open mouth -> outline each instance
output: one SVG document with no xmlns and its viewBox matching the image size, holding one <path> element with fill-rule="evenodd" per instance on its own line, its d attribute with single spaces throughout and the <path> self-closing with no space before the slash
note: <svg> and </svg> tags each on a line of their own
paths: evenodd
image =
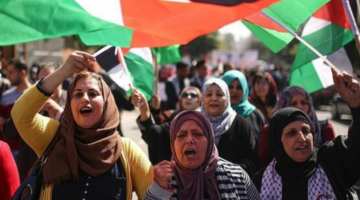
<svg viewBox="0 0 360 200">
<path fill-rule="evenodd" d="M 305 145 L 303 146 L 297 147 L 296 150 L 303 150 L 307 148 L 307 146 Z"/>
<path fill-rule="evenodd" d="M 210 107 L 213 108 L 218 108 L 220 106 L 217 104 L 210 104 Z"/>
<path fill-rule="evenodd" d="M 88 107 L 85 107 L 80 109 L 80 114 L 90 114 L 92 111 L 92 109 Z"/>
<path fill-rule="evenodd" d="M 193 149 L 189 149 L 185 150 L 184 154 L 187 156 L 192 156 L 196 155 L 196 151 Z"/>
</svg>

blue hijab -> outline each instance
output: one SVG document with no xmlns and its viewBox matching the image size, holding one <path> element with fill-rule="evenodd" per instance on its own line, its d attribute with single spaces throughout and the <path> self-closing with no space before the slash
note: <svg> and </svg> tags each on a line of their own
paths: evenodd
<svg viewBox="0 0 360 200">
<path fill-rule="evenodd" d="M 243 94 L 242 98 L 238 104 L 232 105 L 231 105 L 234 110 L 240 115 L 246 118 L 256 109 L 256 107 L 248 101 L 249 91 L 248 84 L 246 78 L 243 73 L 237 70 L 230 70 L 225 73 L 222 78 L 225 81 L 228 86 L 230 86 L 233 80 L 237 79 L 239 82 L 242 88 Z"/>
</svg>

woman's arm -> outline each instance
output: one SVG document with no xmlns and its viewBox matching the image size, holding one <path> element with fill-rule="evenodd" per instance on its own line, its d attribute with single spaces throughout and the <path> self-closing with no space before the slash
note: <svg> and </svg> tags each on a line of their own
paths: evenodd
<svg viewBox="0 0 360 200">
<path fill-rule="evenodd" d="M 41 85 L 41 89 L 46 93 L 48 94 L 52 94 L 59 85 L 62 84 L 65 79 L 74 75 L 75 73 L 80 72 L 92 66 L 92 63 L 96 61 L 95 57 L 85 52 L 78 51 L 74 51 L 69 57 L 63 66 L 62 66 L 54 72 L 50 74 L 44 78 Z"/>
<path fill-rule="evenodd" d="M 59 122 L 53 119 L 46 117 L 42 116 L 38 113 L 45 103 L 49 97 L 46 96 L 38 90 L 37 85 L 32 85 L 29 89 L 25 91 L 23 95 L 17 100 L 12 109 L 11 114 L 15 126 L 23 140 L 35 151 L 39 158 L 55 134 L 56 131 L 59 124 Z"/>
<path fill-rule="evenodd" d="M 127 138 L 122 138 L 123 142 L 123 147 L 130 166 L 133 189 L 136 193 L 139 199 L 143 199 L 145 197 L 147 188 L 151 185 L 153 181 L 154 175 L 153 167 L 147 157 L 138 145 L 131 140 Z"/>
<path fill-rule="evenodd" d="M 333 77 L 336 88 L 340 95 L 349 105 L 353 118 L 352 124 L 350 126 L 347 139 L 341 136 L 339 136 L 331 142 L 327 143 L 320 147 L 318 155 L 320 163 L 324 168 L 329 178 L 334 182 L 341 182 L 348 188 L 354 185 L 360 177 L 360 103 L 360 84 L 356 81 L 352 79 L 352 77 L 346 74 L 338 74 L 333 70 Z"/>
</svg>

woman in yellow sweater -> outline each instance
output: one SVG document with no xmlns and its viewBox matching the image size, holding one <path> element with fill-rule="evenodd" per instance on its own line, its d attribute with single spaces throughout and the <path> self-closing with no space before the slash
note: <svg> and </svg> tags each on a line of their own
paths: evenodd
<svg viewBox="0 0 360 200">
<path fill-rule="evenodd" d="M 16 127 L 25 142 L 32 147 L 39 157 L 43 154 L 48 145 L 57 133 L 56 142 L 43 169 L 43 182 L 39 200 L 74 199 L 108 199 L 131 200 L 133 190 L 141 200 L 146 195 L 146 190 L 153 180 L 153 170 L 150 162 L 138 146 L 129 139 L 121 138 L 116 130 L 119 123 L 119 114 L 113 97 L 106 83 L 96 74 L 85 71 L 96 60 L 93 56 L 84 52 L 77 51 L 72 54 L 62 67 L 46 77 L 30 88 L 21 96 L 15 104 L 11 113 Z M 50 118 L 42 116 L 37 113 L 55 90 L 66 78 L 76 74 L 76 75 L 68 90 L 67 100 L 64 112 L 59 122 Z"/>
</svg>

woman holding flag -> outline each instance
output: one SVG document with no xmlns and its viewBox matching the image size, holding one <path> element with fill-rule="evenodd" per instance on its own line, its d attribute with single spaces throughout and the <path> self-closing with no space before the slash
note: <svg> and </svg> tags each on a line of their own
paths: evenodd
<svg viewBox="0 0 360 200">
<path fill-rule="evenodd" d="M 32 147 L 39 157 L 43 154 L 50 142 L 54 139 L 54 143 L 42 171 L 43 175 L 42 186 L 40 190 L 40 200 L 57 199 L 114 199 L 131 200 L 133 190 L 140 199 L 145 196 L 146 188 L 153 182 L 153 174 L 152 165 L 138 146 L 129 139 L 120 137 L 117 130 L 119 123 L 119 113 L 112 94 L 109 88 L 99 75 L 86 71 L 95 61 L 95 57 L 87 53 L 74 51 L 63 66 L 37 83 L 26 91 L 15 104 L 12 110 L 13 121 L 22 138 Z M 77 74 L 68 89 L 66 105 L 60 122 L 37 114 L 58 86 L 68 77 Z"/>
</svg>

